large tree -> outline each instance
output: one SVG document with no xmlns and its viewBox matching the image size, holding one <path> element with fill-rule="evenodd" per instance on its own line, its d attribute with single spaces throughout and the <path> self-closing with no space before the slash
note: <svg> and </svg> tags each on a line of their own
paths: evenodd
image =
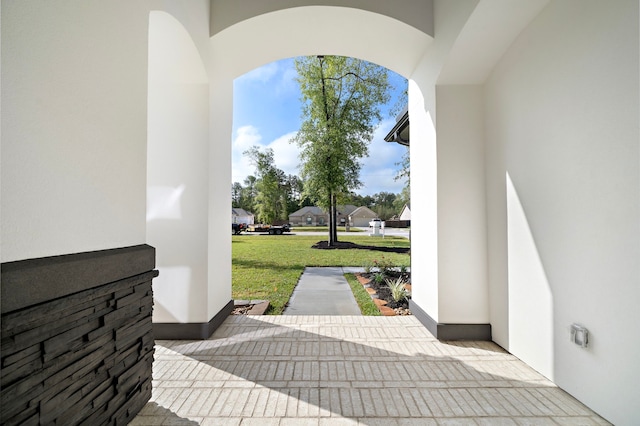
<svg viewBox="0 0 640 426">
<path fill-rule="evenodd" d="M 380 106 L 389 101 L 390 86 L 386 69 L 359 59 L 335 56 L 313 56 L 296 58 L 295 64 L 298 75 L 297 79 L 301 92 L 303 122 L 299 131 L 293 139 L 301 148 L 301 173 L 305 186 L 305 194 L 319 206 L 329 210 L 329 246 L 337 242 L 336 207 L 343 197 L 361 186 L 359 176 L 361 165 L 360 160 L 368 155 L 368 146 L 373 137 L 374 131 L 381 118 Z"/>
<path fill-rule="evenodd" d="M 255 195 L 254 203 L 255 213 L 258 219 L 262 223 L 272 223 L 277 220 L 286 220 L 288 217 L 288 179 L 284 172 L 275 166 L 274 161 L 274 154 L 272 149 L 268 148 L 264 151 L 255 146 L 243 153 L 245 154 L 256 168 Z"/>
</svg>

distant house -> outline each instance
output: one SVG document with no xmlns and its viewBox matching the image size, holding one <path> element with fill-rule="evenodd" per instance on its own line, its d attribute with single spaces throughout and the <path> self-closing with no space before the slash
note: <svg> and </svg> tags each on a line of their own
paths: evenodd
<svg viewBox="0 0 640 426">
<path fill-rule="evenodd" d="M 363 206 L 356 209 L 348 216 L 350 225 L 356 227 L 368 227 L 371 220 L 377 218 L 378 215 L 370 209 L 365 206 Z"/>
<path fill-rule="evenodd" d="M 318 207 L 314 206 L 306 206 L 293 213 L 289 214 L 289 223 L 293 226 L 321 226 L 327 224 L 328 216 L 326 212 L 322 209 Z"/>
<path fill-rule="evenodd" d="M 289 215 L 289 223 L 293 226 L 326 226 L 329 221 L 329 216 L 327 212 L 319 207 L 313 206 L 307 206 Z M 357 209 L 357 207 L 352 205 L 347 205 L 343 206 L 338 206 L 337 213 L 337 221 L 339 225 L 345 225 L 348 219 L 350 213 L 351 213 Z"/>
<path fill-rule="evenodd" d="M 349 215 L 356 210 L 359 208 L 353 205 L 345 205 L 343 206 L 338 206 L 337 211 L 337 223 L 342 226 L 346 225 L 349 219 Z"/>
<path fill-rule="evenodd" d="M 232 223 L 254 224 L 254 215 L 246 210 L 239 208 L 232 208 Z"/>
<path fill-rule="evenodd" d="M 402 220 L 406 220 L 410 221 L 411 219 L 411 215 L 410 204 L 405 204 L 401 212 L 399 219 Z"/>
</svg>

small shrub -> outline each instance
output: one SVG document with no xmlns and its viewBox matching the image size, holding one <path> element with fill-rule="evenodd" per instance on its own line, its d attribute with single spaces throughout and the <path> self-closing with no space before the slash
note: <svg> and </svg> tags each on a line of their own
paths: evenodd
<svg viewBox="0 0 640 426">
<path fill-rule="evenodd" d="M 373 277 L 373 281 L 377 284 L 380 284 L 384 282 L 385 280 L 385 275 L 381 272 L 376 272 Z"/>
<path fill-rule="evenodd" d="M 400 271 L 402 274 L 406 274 L 408 270 L 408 266 L 406 265 L 401 265 L 400 267 Z"/>
<path fill-rule="evenodd" d="M 401 301 L 402 299 L 406 299 L 410 294 L 408 290 L 404 287 L 405 283 L 402 277 L 395 280 L 386 280 L 387 284 L 391 291 L 392 298 L 397 302 Z"/>
<path fill-rule="evenodd" d="M 374 261 L 375 266 L 377 267 L 379 272 L 386 276 L 390 274 L 389 273 L 394 267 L 391 261 L 390 260 L 383 257 L 380 258 L 382 259 Z"/>
</svg>

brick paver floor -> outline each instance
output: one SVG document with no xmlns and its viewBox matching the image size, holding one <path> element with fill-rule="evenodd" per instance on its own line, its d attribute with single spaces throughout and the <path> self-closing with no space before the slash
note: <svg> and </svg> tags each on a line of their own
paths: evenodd
<svg viewBox="0 0 640 426">
<path fill-rule="evenodd" d="M 491 342 L 439 342 L 413 317 L 321 316 L 230 316 L 208 341 L 157 341 L 152 399 L 131 424 L 136 425 L 386 425 L 586 425 L 609 424 L 589 409 L 516 358 Z"/>
</svg>

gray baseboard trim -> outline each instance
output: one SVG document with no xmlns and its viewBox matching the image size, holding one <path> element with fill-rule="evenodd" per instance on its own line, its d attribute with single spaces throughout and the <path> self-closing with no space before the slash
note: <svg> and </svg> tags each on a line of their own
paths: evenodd
<svg viewBox="0 0 640 426">
<path fill-rule="evenodd" d="M 412 300 L 409 301 L 409 307 L 414 316 L 439 340 L 451 340 L 449 341 L 462 340 L 491 341 L 491 324 L 447 324 L 439 323 L 432 318 L 418 305 Z"/>
<path fill-rule="evenodd" d="M 232 312 L 234 308 L 234 301 L 230 300 L 209 322 L 205 323 L 153 323 L 153 331 L 156 340 L 204 340 L 209 338 L 213 333 L 224 321 Z"/>
</svg>

